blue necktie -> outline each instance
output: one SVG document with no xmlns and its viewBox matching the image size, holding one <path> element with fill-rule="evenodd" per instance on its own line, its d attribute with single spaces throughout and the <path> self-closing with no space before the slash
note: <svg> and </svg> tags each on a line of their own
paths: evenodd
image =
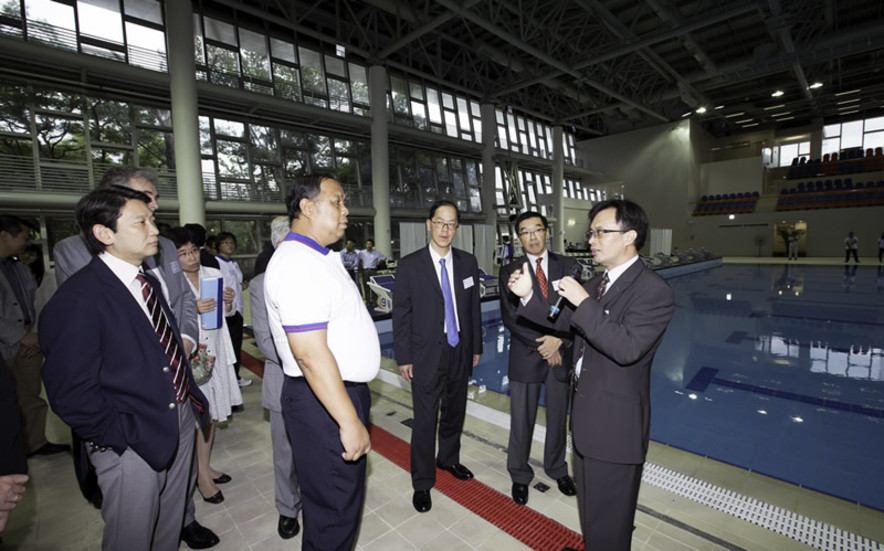
<svg viewBox="0 0 884 551">
<path fill-rule="evenodd" d="M 446 266 L 445 259 L 440 259 L 441 271 L 441 285 L 444 303 L 445 315 L 445 322 L 447 330 L 447 340 L 450 346 L 455 347 L 459 344 L 459 337 L 457 329 L 457 323 L 454 308 L 454 303 L 447 270 Z"/>
</svg>

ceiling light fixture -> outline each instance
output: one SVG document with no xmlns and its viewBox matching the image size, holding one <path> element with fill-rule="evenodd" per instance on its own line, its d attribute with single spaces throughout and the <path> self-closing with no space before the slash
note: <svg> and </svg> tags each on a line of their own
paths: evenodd
<svg viewBox="0 0 884 551">
<path fill-rule="evenodd" d="M 705 106 L 701 106 L 697 108 L 695 112 L 698 114 L 702 114 L 706 113 L 707 110 Z"/>
<path fill-rule="evenodd" d="M 817 89 L 823 87 L 823 83 L 819 81 L 817 81 L 815 82 L 809 86 L 809 89 Z"/>
<path fill-rule="evenodd" d="M 779 97 L 784 95 L 784 92 L 781 90 L 777 90 L 770 95 L 773 97 Z"/>
<path fill-rule="evenodd" d="M 753 123 L 749 124 L 745 124 L 741 126 L 744 128 L 752 127 L 754 126 L 758 126 L 759 123 Z"/>
<path fill-rule="evenodd" d="M 725 115 L 725 118 L 729 118 L 741 116 L 745 115 L 745 112 L 736 112 L 738 113 L 734 113 Z"/>
<path fill-rule="evenodd" d="M 744 119 L 735 121 L 736 124 L 740 124 L 753 121 L 755 119 L 751 118 L 747 118 L 749 119 Z"/>
<path fill-rule="evenodd" d="M 792 112 L 783 112 L 779 113 L 775 113 L 770 116 L 774 117 L 781 117 L 792 114 L 790 113 Z"/>
<path fill-rule="evenodd" d="M 766 107 L 764 107 L 763 110 L 767 111 L 785 107 L 785 104 L 781 104 L 772 106 Z"/>
<path fill-rule="evenodd" d="M 836 93 L 833 95 L 837 97 L 841 96 L 860 92 L 862 90 L 858 89 L 854 89 L 852 90 L 844 91 L 842 92 Z"/>
</svg>

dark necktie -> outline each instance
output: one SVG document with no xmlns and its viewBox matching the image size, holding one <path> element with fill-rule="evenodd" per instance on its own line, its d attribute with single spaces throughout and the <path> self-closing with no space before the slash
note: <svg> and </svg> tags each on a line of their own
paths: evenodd
<svg viewBox="0 0 884 551">
<path fill-rule="evenodd" d="M 597 294 L 595 298 L 600 301 L 602 297 L 605 293 L 607 286 L 610 280 L 607 272 L 606 272 L 599 285 L 597 290 Z"/>
<path fill-rule="evenodd" d="M 156 296 L 152 286 L 143 274 L 139 273 L 136 278 L 141 284 L 141 289 L 153 326 L 172 368 L 174 375 L 173 379 L 178 403 L 183 403 L 189 394 L 189 382 L 185 375 L 186 363 L 182 352 L 174 335 L 171 325 Z"/>
<path fill-rule="evenodd" d="M 600 301 L 606 290 L 610 280 L 607 272 L 606 271 L 600 283 L 597 288 L 597 292 L 594 298 L 598 301 Z M 576 361 L 573 363 L 576 365 L 583 355 L 584 351 L 584 343 L 581 339 L 577 339 Z M 571 370 L 571 380 L 572 388 L 576 387 L 579 377 L 574 369 Z"/>
<path fill-rule="evenodd" d="M 548 282 L 542 267 L 542 257 L 536 258 L 536 276 L 543 296 L 545 300 L 548 300 Z"/>
<path fill-rule="evenodd" d="M 445 259 L 440 259 L 441 271 L 440 282 L 443 296 L 445 316 L 445 321 L 447 332 L 447 341 L 451 347 L 456 347 L 459 343 L 459 338 L 453 298 L 448 275 Z"/>
</svg>

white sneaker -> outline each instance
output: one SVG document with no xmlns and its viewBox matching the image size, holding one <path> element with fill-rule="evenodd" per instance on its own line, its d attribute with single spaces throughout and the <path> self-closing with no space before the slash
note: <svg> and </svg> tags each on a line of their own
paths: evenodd
<svg viewBox="0 0 884 551">
<path fill-rule="evenodd" d="M 246 379 L 242 378 L 238 380 L 238 385 L 241 387 L 246 387 L 252 384 L 253 381 L 248 379 Z"/>
</svg>

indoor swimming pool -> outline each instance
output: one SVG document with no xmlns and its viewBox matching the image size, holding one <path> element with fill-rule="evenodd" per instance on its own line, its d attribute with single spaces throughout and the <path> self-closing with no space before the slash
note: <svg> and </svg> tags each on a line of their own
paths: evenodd
<svg viewBox="0 0 884 551">
<path fill-rule="evenodd" d="M 656 357 L 651 380 L 652 410 L 651 438 L 656 441 L 884 511 L 884 478 L 880 474 L 884 451 L 884 270 L 876 266 L 728 265 L 668 280 L 676 295 L 676 311 Z M 509 337 L 500 320 L 499 310 L 483 305 L 484 353 L 471 382 L 493 392 L 508 393 L 507 360 Z M 381 336 L 386 355 L 393 356 L 390 334 Z"/>
</svg>

